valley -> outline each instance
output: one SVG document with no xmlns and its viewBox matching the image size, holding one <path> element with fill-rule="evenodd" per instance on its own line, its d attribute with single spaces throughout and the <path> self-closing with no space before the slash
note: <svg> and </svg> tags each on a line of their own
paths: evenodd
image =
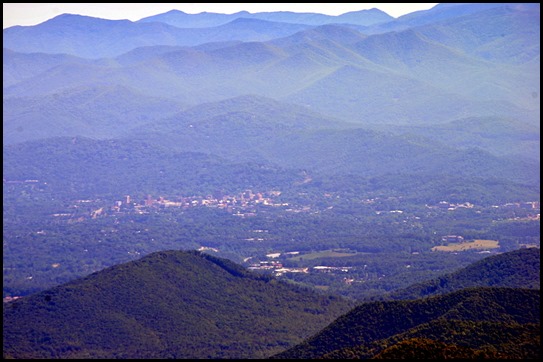
<svg viewBox="0 0 543 362">
<path fill-rule="evenodd" d="M 357 299 L 370 297 L 450 271 L 491 254 L 523 247 L 539 247 L 538 230 L 540 210 L 538 201 L 481 205 L 466 200 L 460 203 L 441 201 L 434 204 L 419 204 L 398 196 L 365 198 L 366 195 L 311 191 L 312 183 L 294 183 L 290 189 L 258 190 L 248 189 L 236 194 L 216 193 L 187 196 L 122 195 L 117 198 L 66 200 L 60 205 L 48 201 L 50 183 L 37 180 L 4 181 L 5 197 L 19 195 L 44 202 L 39 214 L 33 209 L 4 212 L 9 221 L 4 226 L 4 250 L 10 251 L 4 258 L 4 297 L 21 296 L 117 263 L 135 259 L 152 252 L 168 248 L 201 250 L 212 255 L 227 257 L 253 270 L 310 285 Z M 489 243 L 471 248 L 481 239 L 489 239 Z M 68 256 L 64 254 L 65 247 L 72 251 Z M 23 219 L 28 227 L 19 228 Z"/>
<path fill-rule="evenodd" d="M 540 5 L 534 3 L 442 4 L 395 18 L 376 8 L 335 15 L 281 11 L 189 14 L 175 9 L 135 20 L 114 20 L 66 12 L 35 25 L 6 27 L 3 32 L 3 242 L 4 358 L 173 358 L 196 359 L 325 358 L 416 358 L 540 359 Z"/>
</svg>

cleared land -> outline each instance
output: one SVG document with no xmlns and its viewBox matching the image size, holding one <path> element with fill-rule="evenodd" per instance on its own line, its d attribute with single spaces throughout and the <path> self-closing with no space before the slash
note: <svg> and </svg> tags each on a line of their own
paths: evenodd
<svg viewBox="0 0 543 362">
<path fill-rule="evenodd" d="M 290 258 L 289 260 L 296 261 L 305 260 L 309 260 L 321 258 L 332 257 L 341 257 L 352 256 L 358 253 L 353 252 L 348 252 L 336 250 L 323 250 L 325 251 L 320 251 L 312 253 L 305 254 Z"/>
<path fill-rule="evenodd" d="M 500 243 L 496 240 L 489 240 L 479 239 L 471 242 L 453 243 L 448 245 L 440 246 L 436 246 L 432 248 L 432 251 L 445 251 L 450 252 L 459 251 L 463 251 L 475 249 L 484 249 L 482 250 L 498 248 Z"/>
</svg>

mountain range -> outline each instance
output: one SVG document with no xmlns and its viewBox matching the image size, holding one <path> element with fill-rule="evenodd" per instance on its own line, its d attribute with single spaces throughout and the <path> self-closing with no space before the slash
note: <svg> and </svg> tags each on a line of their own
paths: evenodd
<svg viewBox="0 0 543 362">
<path fill-rule="evenodd" d="M 63 14 L 35 26 L 15 26 L 3 30 L 3 119 L 4 297 L 18 299 L 4 304 L 3 358 L 378 358 L 442 358 L 531 359 L 540 357 L 539 237 L 540 159 L 540 5 L 533 3 L 446 4 L 394 18 L 376 8 L 337 15 L 284 12 L 219 14 L 213 13 L 188 14 L 175 10 L 132 21 Z M 456 252 L 434 251 L 437 245 L 460 251 L 476 242 L 489 246 Z"/>
<path fill-rule="evenodd" d="M 138 45 L 130 42 L 126 34 L 120 34 L 121 42 L 110 30 L 144 26 L 169 27 L 178 31 L 189 31 L 158 22 L 135 23 L 88 18 L 81 19 L 72 15 L 61 16 L 33 27 L 15 27 L 4 30 L 4 55 L 5 82 L 4 97 L 40 95 L 63 92 L 75 87 L 120 86 L 151 96 L 166 98 L 189 105 L 221 100 L 239 95 L 254 94 L 309 106 L 315 111 L 361 125 L 381 123 L 406 124 L 423 124 L 442 123 L 462 118 L 491 116 L 514 117 L 531 124 L 539 124 L 539 12 L 537 7 L 516 7 L 504 5 L 452 17 L 403 30 L 369 35 L 346 25 L 302 25 L 287 32 L 295 23 L 268 28 L 268 21 L 239 18 L 226 25 L 254 33 L 255 22 L 259 24 L 258 31 L 269 35 L 267 39 L 249 38 L 220 29 L 200 43 L 212 42 L 213 46 L 197 46 L 156 39 Z M 81 59 L 66 56 L 60 64 L 59 56 L 50 53 L 64 53 L 85 58 L 91 56 L 70 49 L 91 49 L 95 58 L 103 52 L 107 59 Z M 25 59 L 25 73 L 20 72 L 21 52 L 43 52 L 34 56 L 33 72 L 29 72 L 30 64 Z M 79 42 L 64 49 L 54 49 L 68 41 L 65 34 Z M 155 38 L 162 33 L 153 28 L 137 30 Z M 49 27 L 67 29 L 73 26 L 83 29 L 58 34 Z M 455 12 L 456 7 L 446 7 L 440 13 Z M 87 27 L 103 29 L 97 32 L 86 32 Z M 108 49 L 116 44 L 124 47 L 116 51 Z M 199 28 L 190 31 L 203 32 L 213 28 Z M 93 39 L 85 39 L 86 34 L 93 34 Z"/>
<path fill-rule="evenodd" d="M 205 103 L 176 113 L 176 104 L 157 101 L 155 112 L 171 113 L 171 117 L 151 123 L 135 116 L 145 97 L 136 97 L 124 88 L 108 89 L 91 89 L 63 96 L 45 96 L 56 104 L 63 103 L 54 113 L 47 113 L 41 108 L 33 110 L 24 99 L 10 98 L 4 102 L 19 102 L 22 112 L 13 126 L 5 125 L 6 132 L 29 134 L 36 138 L 53 136 L 57 133 L 69 134 L 68 123 L 73 129 L 84 123 L 87 137 L 54 137 L 4 146 L 4 177 L 8 179 L 31 179 L 48 180 L 55 189 L 73 189 L 88 193 L 89 189 L 116 194 L 140 192 L 151 187 L 150 193 L 194 190 L 193 184 L 206 192 L 222 188 L 231 189 L 235 179 L 248 181 L 243 187 L 267 186 L 280 187 L 282 181 L 293 186 L 303 169 L 314 178 L 347 176 L 363 178 L 385 178 L 393 174 L 425 176 L 429 182 L 436 175 L 456 175 L 448 182 L 468 184 L 466 197 L 475 198 L 485 180 L 499 180 L 514 185 L 526 199 L 540 180 L 539 163 L 531 157 L 515 158 L 508 153 L 499 155 L 492 154 L 507 137 L 515 145 L 518 155 L 535 148 L 534 126 L 525 125 L 527 131 L 504 132 L 497 128 L 482 132 L 488 140 L 487 151 L 470 147 L 469 142 L 478 142 L 481 133 L 465 131 L 460 139 L 464 148 L 454 147 L 453 140 L 436 141 L 440 129 L 446 136 L 454 133 L 447 126 L 437 125 L 432 128 L 411 128 L 424 136 L 394 133 L 409 132 L 410 128 L 397 127 L 394 132 L 359 128 L 341 120 L 325 117 L 302 106 L 257 96 L 241 96 L 217 102 Z M 83 115 L 86 109 L 95 110 L 94 117 L 86 121 Z M 94 140 L 88 136 L 101 137 L 117 135 L 115 140 Z M 92 103 L 81 103 L 80 98 L 93 93 Z M 479 120 L 467 121 L 462 122 L 472 130 Z M 123 105 L 124 112 L 117 112 L 108 104 Z M 77 111 L 79 123 L 67 122 Z M 45 128 L 37 127 L 42 118 L 50 125 Z M 149 98 L 144 106 L 150 111 L 151 104 Z M 216 182 L 201 183 L 202 177 Z M 446 192 L 438 197 L 451 197 Z M 501 149 L 502 153 L 514 151 Z M 450 183 L 449 189 L 457 188 Z"/>
<path fill-rule="evenodd" d="M 251 272 L 228 260 L 196 252 L 168 251 L 153 253 L 138 260 L 114 266 L 88 276 L 12 302 L 3 307 L 3 358 L 262 358 L 287 348 L 318 331 L 323 330 L 299 345 L 279 354 L 278 358 L 336 358 L 396 355 L 421 347 L 433 356 L 454 347 L 454 352 L 487 357 L 534 358 L 538 353 L 535 349 L 540 324 L 539 295 L 538 285 L 529 276 L 534 274 L 533 261 L 539 262 L 539 249 L 531 249 L 506 253 L 485 259 L 450 276 L 449 282 L 475 278 L 483 272 L 486 276 L 476 287 L 467 288 L 429 298 L 406 301 L 365 302 L 355 307 L 352 302 L 281 282 L 272 277 Z M 496 287 L 507 283 L 510 288 Z"/>
<path fill-rule="evenodd" d="M 205 12 L 197 14 L 188 14 L 178 10 L 172 10 L 163 14 L 143 18 L 137 22 L 160 22 L 175 26 L 182 28 L 192 28 L 209 27 L 221 25 L 239 18 L 257 19 L 262 20 L 289 23 L 315 25 L 321 25 L 333 23 L 344 23 L 368 26 L 393 20 L 391 16 L 378 9 L 374 8 L 373 9 L 349 12 L 337 16 L 333 16 L 316 13 L 304 13 L 284 11 L 274 12 L 260 12 L 252 14 L 246 11 L 243 11 L 232 14 L 225 14 Z"/>
</svg>

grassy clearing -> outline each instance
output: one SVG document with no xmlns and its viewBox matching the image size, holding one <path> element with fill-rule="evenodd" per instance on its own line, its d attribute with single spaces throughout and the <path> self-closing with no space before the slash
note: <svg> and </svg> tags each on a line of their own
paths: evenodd
<svg viewBox="0 0 543 362">
<path fill-rule="evenodd" d="M 311 260 L 320 258 L 333 257 L 341 257 L 352 256 L 356 254 L 357 253 L 351 252 L 352 253 L 332 250 L 323 250 L 325 251 L 320 251 L 312 253 L 305 254 L 290 258 L 289 260 L 294 261 L 307 260 Z"/>
<path fill-rule="evenodd" d="M 498 248 L 500 243 L 496 240 L 489 240 L 479 239 L 471 242 L 456 243 L 452 243 L 448 245 L 440 246 L 436 246 L 432 248 L 432 251 L 448 251 L 446 252 L 463 251 L 477 249 L 484 249 L 482 250 Z"/>
</svg>

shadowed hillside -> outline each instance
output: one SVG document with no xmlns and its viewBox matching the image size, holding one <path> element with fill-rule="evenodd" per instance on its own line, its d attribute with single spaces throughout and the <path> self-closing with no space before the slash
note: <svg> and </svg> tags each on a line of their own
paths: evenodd
<svg viewBox="0 0 543 362">
<path fill-rule="evenodd" d="M 392 293 L 387 296 L 393 299 L 413 299 L 452 292 L 463 288 L 488 286 L 495 287 L 504 287 L 534 289 L 540 289 L 540 248 L 528 248 L 513 251 L 488 257 L 472 264 L 465 268 L 450 274 L 444 275 L 436 279 L 421 283 L 416 284 L 404 289 Z"/>
<path fill-rule="evenodd" d="M 401 354 L 435 358 L 446 354 L 447 348 L 462 350 L 461 356 L 491 358 L 538 358 L 540 354 L 539 328 L 540 322 L 540 297 L 539 290 L 532 290 L 508 288 L 469 288 L 456 292 L 431 298 L 408 301 L 380 302 L 364 303 L 338 319 L 322 331 L 301 344 L 274 357 L 303 359 L 324 358 L 344 359 L 349 358 L 373 358 L 382 353 L 381 359 Z M 418 352 L 418 339 L 430 340 L 429 345 L 423 349 L 430 349 L 430 354 Z"/>
</svg>

